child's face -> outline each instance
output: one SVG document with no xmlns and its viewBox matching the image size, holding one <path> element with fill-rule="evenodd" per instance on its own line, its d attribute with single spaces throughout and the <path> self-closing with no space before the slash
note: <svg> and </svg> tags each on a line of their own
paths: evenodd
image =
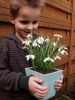
<svg viewBox="0 0 75 100">
<path fill-rule="evenodd" d="M 34 8 L 26 6 L 27 7 L 22 7 L 19 9 L 18 16 L 16 18 L 12 18 L 11 22 L 13 23 L 11 24 L 14 24 L 16 32 L 19 36 L 20 37 L 23 39 L 25 39 L 28 34 L 32 34 L 33 30 L 34 32 L 38 27 L 38 22 L 41 12 L 41 8 Z"/>
</svg>

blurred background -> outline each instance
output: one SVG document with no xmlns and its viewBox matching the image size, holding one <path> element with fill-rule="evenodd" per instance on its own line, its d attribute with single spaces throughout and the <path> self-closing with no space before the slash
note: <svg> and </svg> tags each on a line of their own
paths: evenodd
<svg viewBox="0 0 75 100">
<path fill-rule="evenodd" d="M 75 79 L 75 0 L 46 0 L 46 4 L 42 12 L 42 14 L 40 18 L 39 24 L 39 28 L 38 28 L 37 32 L 42 33 L 45 35 L 49 35 L 47 36 L 51 37 L 55 34 L 61 34 L 64 38 L 60 41 L 68 47 L 68 55 L 64 57 L 63 57 L 61 61 L 56 61 L 55 65 L 56 67 L 64 70 L 64 82 L 63 87 L 59 92 L 57 95 L 59 94 L 60 95 L 65 91 L 67 91 L 70 86 L 71 88 L 71 86 L 73 83 Z M 14 31 L 14 27 L 13 26 L 10 22 L 10 13 L 9 15 L 10 11 L 9 6 L 10 0 L 0 0 L 0 42 L 2 41 L 3 37 L 4 37 L 9 34 L 13 32 Z"/>
</svg>

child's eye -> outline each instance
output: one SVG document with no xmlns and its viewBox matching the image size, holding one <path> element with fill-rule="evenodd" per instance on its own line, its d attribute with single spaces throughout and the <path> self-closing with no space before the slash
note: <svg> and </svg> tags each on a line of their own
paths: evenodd
<svg viewBox="0 0 75 100">
<path fill-rule="evenodd" d="M 30 22 L 28 21 L 19 21 L 23 24 L 28 24 Z"/>
<path fill-rule="evenodd" d="M 37 21 L 33 21 L 33 24 L 37 24 L 39 22 Z"/>
<path fill-rule="evenodd" d="M 29 24 L 31 22 L 29 21 L 20 21 L 21 24 Z M 32 24 L 37 24 L 39 22 L 37 21 L 33 21 Z"/>
</svg>

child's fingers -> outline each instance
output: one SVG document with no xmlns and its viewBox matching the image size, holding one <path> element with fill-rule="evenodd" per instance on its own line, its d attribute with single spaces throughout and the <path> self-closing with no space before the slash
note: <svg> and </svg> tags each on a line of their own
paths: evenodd
<svg viewBox="0 0 75 100">
<path fill-rule="evenodd" d="M 56 90 L 59 90 L 62 86 L 63 81 L 61 80 L 59 80 L 55 82 L 55 86 L 54 84 Z"/>
<path fill-rule="evenodd" d="M 44 97 L 46 94 L 42 94 L 42 96 L 40 93 L 36 92 L 34 95 L 38 98 L 40 99 Z"/>
<path fill-rule="evenodd" d="M 64 75 L 62 74 L 60 78 L 60 80 L 63 80 L 64 79 Z"/>
<path fill-rule="evenodd" d="M 41 91 L 45 91 L 49 89 L 48 88 L 47 86 L 43 86 L 39 84 L 36 83 L 36 88 Z"/>
<path fill-rule="evenodd" d="M 36 92 L 42 95 L 43 95 L 47 94 L 48 90 L 48 88 L 42 89 L 42 91 L 39 87 L 39 89 L 36 89 Z"/>
<path fill-rule="evenodd" d="M 33 80 L 38 83 L 41 84 L 43 83 L 43 81 L 37 77 L 34 77 Z"/>
<path fill-rule="evenodd" d="M 32 93 L 37 95 L 38 97 L 42 97 L 47 94 L 48 90 L 48 87 L 46 86 L 42 86 L 41 84 L 42 82 L 43 81 L 35 77 L 31 77 L 29 80 L 29 88 Z"/>
<path fill-rule="evenodd" d="M 62 75 L 61 75 L 60 79 L 55 82 L 55 85 L 60 86 L 62 86 L 64 76 Z"/>
</svg>

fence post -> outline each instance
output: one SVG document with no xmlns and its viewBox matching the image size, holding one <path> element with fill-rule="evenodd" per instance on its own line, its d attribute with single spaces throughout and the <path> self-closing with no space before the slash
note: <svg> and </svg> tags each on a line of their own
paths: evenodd
<svg viewBox="0 0 75 100">
<path fill-rule="evenodd" d="M 71 15 L 72 13 L 71 18 L 71 26 L 70 39 L 70 43 L 69 56 L 69 60 L 67 74 L 67 88 L 69 88 L 70 84 L 70 79 L 71 75 L 70 77 L 71 73 L 70 75 L 71 71 L 72 61 L 72 57 L 73 45 L 73 38 L 75 34 L 74 35 L 74 30 L 75 18 L 75 0 L 72 0 L 72 11 Z"/>
</svg>

